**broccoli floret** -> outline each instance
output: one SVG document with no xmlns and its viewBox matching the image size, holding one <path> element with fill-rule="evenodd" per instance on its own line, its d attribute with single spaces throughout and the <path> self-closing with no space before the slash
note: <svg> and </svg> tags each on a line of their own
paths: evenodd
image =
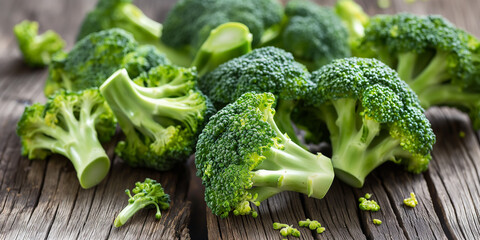
<svg viewBox="0 0 480 240">
<path fill-rule="evenodd" d="M 479 79 L 480 67 L 480 41 L 473 36 L 456 27 L 440 16 L 417 16 L 410 14 L 398 14 L 396 15 L 381 15 L 371 19 L 365 30 L 365 35 L 361 47 L 367 52 L 373 52 L 367 56 L 377 58 L 396 70 L 402 80 L 406 81 L 418 96 L 421 104 L 426 108 L 436 105 L 444 105 L 456 107 L 468 113 L 475 129 L 480 129 L 480 83 Z"/>
<path fill-rule="evenodd" d="M 275 222 L 274 224 L 273 222 L 273 227 L 275 230 L 279 230 L 280 228 L 280 234 L 285 237 L 289 236 L 300 237 L 300 233 L 301 234 L 299 230 L 295 228 L 291 225 Z"/>
<path fill-rule="evenodd" d="M 51 30 L 49 30 L 38 36 L 38 22 L 25 20 L 15 26 L 13 30 L 18 42 L 19 47 L 23 56 L 25 63 L 33 67 L 36 67 L 48 65 L 54 57 L 63 55 L 63 49 L 65 45 L 65 41 L 58 34 Z"/>
<path fill-rule="evenodd" d="M 418 202 L 416 198 L 416 196 L 412 191 L 410 194 L 410 198 L 407 198 L 403 200 L 403 202 L 405 205 L 410 207 L 413 208 L 417 206 Z"/>
<path fill-rule="evenodd" d="M 407 170 L 414 173 L 419 173 L 426 170 L 431 157 L 430 152 L 435 141 L 435 136 L 414 92 L 398 76 L 396 72 L 381 62 L 375 59 L 348 58 L 335 60 L 331 63 L 312 73 L 312 80 L 315 84 L 306 100 L 310 106 L 311 119 L 315 119 L 326 124 L 330 137 L 332 148 L 332 160 L 336 176 L 348 184 L 355 187 L 361 187 L 367 175 L 378 166 L 389 160 L 405 165 Z"/>
<path fill-rule="evenodd" d="M 47 103 L 43 105 L 37 103 L 27 107 L 17 125 L 17 134 L 21 137 L 22 153 L 30 159 L 44 159 L 52 153 L 60 154 L 68 158 L 75 168 L 80 184 L 84 188 L 89 188 L 95 186 L 108 174 L 110 162 L 100 142 L 108 142 L 115 132 L 116 122 L 113 113 L 97 90 L 90 89 L 82 92 L 59 92 L 49 98 Z"/>
<path fill-rule="evenodd" d="M 114 226 L 119 227 L 123 225 L 138 211 L 144 208 L 148 207 L 155 206 L 157 211 L 155 217 L 157 220 L 161 218 L 161 214 L 160 210 L 167 210 L 170 206 L 170 196 L 165 193 L 160 183 L 157 183 L 156 181 L 149 178 L 146 178 L 144 182 L 139 182 L 135 183 L 136 187 L 132 191 L 134 194 L 134 196 L 131 195 L 130 190 L 125 190 L 125 192 L 129 197 L 128 201 L 128 205 L 119 213 L 117 217 L 114 221 Z"/>
<path fill-rule="evenodd" d="M 307 218 L 307 219 L 303 221 L 299 221 L 299 223 L 298 223 L 300 227 L 307 227 L 311 230 L 316 230 L 317 233 L 320 234 L 324 232 L 325 230 L 325 228 L 321 226 L 321 224 L 317 221 L 315 220 L 311 220 Z"/>
<path fill-rule="evenodd" d="M 210 120 L 200 135 L 196 148 L 195 159 L 197 173 L 205 187 L 205 201 L 214 214 L 227 217 L 231 210 L 236 215 L 257 215 L 256 211 L 251 208 L 250 202 L 258 206 L 262 201 L 282 191 L 292 191 L 299 192 L 318 199 L 323 198 L 331 185 L 334 175 L 330 159 L 320 154 L 313 154 L 294 143 L 284 134 L 278 128 L 273 119 L 275 111 L 272 107 L 275 101 L 274 95 L 270 93 L 261 93 L 257 94 L 249 92 L 244 94 L 234 102 L 217 112 Z"/>
<path fill-rule="evenodd" d="M 378 219 L 373 219 L 373 223 L 376 225 L 381 225 L 382 223 L 382 221 Z"/>
<path fill-rule="evenodd" d="M 126 137 L 125 141 L 119 142 L 116 148 L 116 153 L 131 166 L 152 168 L 158 170 L 170 170 L 175 164 L 187 159 L 193 152 L 197 137 L 208 118 L 213 112 L 213 107 L 205 96 L 195 88 L 196 74 L 195 70 L 170 66 L 159 66 L 149 71 L 148 74 L 143 74 L 133 81 L 129 77 L 125 69 L 115 72 L 99 89 L 117 117 L 119 124 Z"/>
<path fill-rule="evenodd" d="M 375 212 L 380 210 L 380 207 L 377 202 L 373 200 L 368 200 L 371 198 L 371 194 L 367 193 L 366 195 L 365 193 L 365 197 L 360 197 L 359 200 L 359 206 L 360 210 L 365 211 L 370 211 Z"/>
<path fill-rule="evenodd" d="M 148 70 L 152 67 L 169 63 L 165 56 L 153 48 L 148 46 L 139 47 L 137 43 L 130 34 L 120 29 L 111 29 L 93 33 L 76 43 L 74 47 L 63 60 L 54 60 L 50 66 L 48 79 L 44 90 L 46 97 L 60 89 L 64 89 L 72 91 L 76 91 L 94 87 L 98 87 L 112 74 L 120 68 L 127 68 L 131 77 L 136 77 L 140 73 Z"/>
<path fill-rule="evenodd" d="M 199 87 L 212 101 L 218 110 L 227 104 L 233 102 L 244 93 L 252 91 L 261 93 L 264 92 L 270 92 L 278 96 L 277 111 L 275 119 L 281 131 L 285 131 L 294 142 L 299 143 L 292 125 L 290 118 L 290 114 L 293 110 L 298 100 L 305 97 L 308 89 L 312 84 L 309 79 L 311 75 L 304 66 L 296 62 L 291 54 L 281 49 L 273 47 L 266 47 L 256 49 L 249 53 L 237 58 L 231 60 L 221 65 L 211 72 L 199 79 Z"/>
<path fill-rule="evenodd" d="M 350 47 L 348 41 L 348 33 L 346 28 L 339 17 L 335 13 L 333 9 L 319 6 L 316 3 L 305 0 L 294 0 L 287 3 L 285 10 L 285 16 L 288 19 L 281 34 L 282 42 L 280 47 L 290 52 L 295 56 L 296 60 L 304 64 L 311 70 L 315 70 L 335 59 L 349 57 L 350 55 Z"/>
<path fill-rule="evenodd" d="M 356 51 L 359 45 L 361 40 L 365 35 L 365 25 L 367 25 L 369 21 L 369 17 L 364 11 L 361 6 L 356 3 L 352 0 L 338 0 L 335 7 L 335 11 L 337 15 L 341 18 L 345 26 L 347 27 L 349 35 L 349 43 L 353 53 L 356 57 L 357 53 Z"/>
<path fill-rule="evenodd" d="M 258 46 L 263 33 L 273 26 L 281 22 L 283 13 L 281 4 L 275 0 L 245 0 L 241 1 L 233 0 L 179 0 L 176 4 L 169 12 L 163 25 L 163 33 L 161 39 L 168 45 L 174 47 L 191 47 L 197 50 L 207 37 L 211 30 L 223 23 L 230 22 L 237 22 L 245 24 L 253 35 L 253 45 Z"/>
</svg>

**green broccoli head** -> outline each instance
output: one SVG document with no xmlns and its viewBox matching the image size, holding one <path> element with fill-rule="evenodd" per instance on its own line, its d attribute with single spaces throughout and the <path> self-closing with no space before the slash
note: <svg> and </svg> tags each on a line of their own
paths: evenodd
<svg viewBox="0 0 480 240">
<path fill-rule="evenodd" d="M 197 137 L 210 115 L 214 112 L 213 107 L 207 98 L 195 88 L 196 74 L 195 70 L 169 66 L 159 66 L 132 81 L 124 69 L 115 72 L 99 89 L 112 109 L 119 122 L 120 126 L 127 138 L 116 146 L 116 153 L 131 166 L 152 168 L 158 170 L 169 170 L 176 164 L 185 160 L 193 153 Z"/>
<path fill-rule="evenodd" d="M 348 57 L 350 56 L 350 47 L 348 41 L 348 33 L 346 28 L 340 19 L 331 8 L 322 7 L 313 2 L 305 0 L 296 0 L 288 2 L 285 9 L 285 14 L 288 20 L 282 34 L 282 48 L 292 53 L 298 61 L 302 62 L 311 70 L 315 70 L 324 65 L 330 62 L 334 59 Z"/>
<path fill-rule="evenodd" d="M 55 56 L 62 56 L 63 52 L 62 50 L 65 45 L 65 41 L 56 33 L 50 30 L 38 36 L 38 22 L 25 20 L 15 26 L 13 30 L 18 42 L 19 47 L 24 59 L 25 63 L 33 67 L 44 66 L 49 64 Z"/>
<path fill-rule="evenodd" d="M 156 181 L 149 178 L 146 178 L 144 182 L 139 182 L 135 183 L 135 187 L 132 191 L 134 195 L 132 196 L 129 189 L 125 190 L 125 192 L 129 197 L 128 201 L 128 205 L 120 212 L 114 221 L 114 226 L 119 227 L 125 224 L 135 213 L 144 208 L 155 206 L 156 208 L 156 212 L 155 216 L 157 220 L 161 218 L 161 214 L 160 210 L 167 210 L 170 206 L 170 196 L 165 193 L 160 183 L 157 183 Z"/>
<path fill-rule="evenodd" d="M 417 94 L 422 106 L 427 108 L 434 105 L 445 105 L 457 107 L 469 113 L 475 128 L 480 128 L 480 86 L 480 61 L 478 49 L 480 49 L 480 41 L 471 35 L 456 27 L 440 16 L 417 16 L 410 14 L 380 15 L 372 18 L 366 28 L 361 47 L 366 52 L 370 52 L 369 56 L 377 58 L 396 70 L 402 80 L 406 81 Z"/>
<path fill-rule="evenodd" d="M 115 132 L 116 121 L 112 112 L 98 91 L 89 89 L 81 92 L 60 92 L 50 97 L 45 105 L 35 104 L 26 108 L 17 126 L 17 134 L 21 137 L 22 149 L 22 154 L 28 156 L 29 159 L 43 159 L 52 153 L 60 154 L 68 158 L 76 169 L 80 185 L 84 188 L 89 188 L 95 186 L 105 177 L 109 170 L 110 162 L 100 142 L 108 142 Z"/>
<path fill-rule="evenodd" d="M 426 170 L 430 159 L 430 152 L 435 141 L 435 137 L 428 119 L 424 116 L 422 108 L 414 92 L 400 79 L 395 71 L 379 61 L 374 59 L 348 58 L 333 61 L 312 74 L 312 79 L 316 84 L 310 93 L 311 98 L 307 99 L 312 107 L 310 111 L 326 124 L 329 131 L 333 154 L 332 159 L 335 170 L 336 176 L 354 187 L 362 187 L 365 178 L 371 171 L 384 162 L 390 160 L 404 165 L 409 172 L 418 173 Z"/>
<path fill-rule="evenodd" d="M 333 172 L 330 159 L 319 154 L 315 155 L 309 152 L 292 142 L 288 136 L 280 132 L 273 119 L 275 111 L 272 107 L 275 101 L 274 95 L 270 93 L 261 93 L 257 94 L 250 92 L 244 94 L 234 102 L 217 112 L 210 120 L 200 135 L 196 148 L 195 159 L 197 173 L 205 187 L 205 201 L 214 214 L 226 217 L 232 210 L 235 215 L 243 215 L 252 214 L 255 218 L 257 214 L 249 204 L 253 203 L 258 206 L 260 202 L 282 191 L 293 191 L 302 193 L 315 198 L 322 198 L 328 190 L 333 180 Z"/>
<path fill-rule="evenodd" d="M 119 69 L 125 67 L 132 72 L 128 73 L 134 78 L 141 72 L 149 70 L 149 68 L 167 63 L 168 62 L 163 55 L 151 47 L 138 47 L 137 43 L 130 34 L 120 29 L 110 29 L 90 34 L 77 43 L 64 59 L 53 61 L 50 67 L 47 82 L 44 91 L 47 96 L 60 89 L 64 89 L 72 91 L 76 91 L 94 87 L 98 87 L 112 74 Z"/>
<path fill-rule="evenodd" d="M 163 26 L 163 33 L 161 38 L 164 43 L 173 47 L 182 47 L 189 46 L 198 49 L 208 36 L 211 30 L 223 23 L 230 22 L 237 22 L 245 24 L 253 34 L 253 46 L 259 44 L 264 31 L 272 26 L 281 22 L 283 13 L 281 4 L 275 0 L 246 0 L 242 1 L 230 0 L 180 0 L 168 14 Z"/>
</svg>

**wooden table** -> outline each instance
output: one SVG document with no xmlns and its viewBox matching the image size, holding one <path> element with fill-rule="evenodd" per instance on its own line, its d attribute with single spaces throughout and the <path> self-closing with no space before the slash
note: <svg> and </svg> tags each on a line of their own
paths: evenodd
<svg viewBox="0 0 480 240">
<path fill-rule="evenodd" d="M 88 190 L 80 189 L 73 166 L 62 156 L 54 156 L 46 161 L 31 161 L 20 155 L 20 144 L 15 132 L 16 123 L 26 104 L 45 101 L 42 90 L 47 74 L 47 69 L 30 69 L 23 64 L 12 33 L 13 25 L 24 19 L 39 21 L 41 30 L 52 29 L 61 34 L 68 43 L 68 48 L 72 47 L 76 33 L 85 13 L 94 7 L 95 0 L 1 0 L 0 5 L 0 204 L 0 239 L 121 239 L 150 239 L 203 239 L 208 237 L 212 239 L 281 239 L 279 233 L 272 228 L 272 223 L 277 221 L 296 225 L 297 220 L 308 218 L 319 220 L 328 230 L 322 234 L 316 234 L 301 227 L 302 239 L 480 239 L 480 146 L 477 132 L 472 129 L 466 115 L 454 109 L 434 108 L 426 112 L 438 137 L 429 171 L 419 175 L 412 175 L 391 164 L 383 165 L 367 178 L 365 186 L 361 189 L 354 189 L 336 180 L 324 200 L 311 199 L 297 193 L 282 193 L 261 204 L 258 217 L 230 217 L 224 220 L 215 216 L 205 207 L 199 180 L 194 174 L 192 159 L 184 166 L 170 172 L 158 172 L 142 169 L 133 169 L 124 164 L 113 152 L 114 142 L 107 146 L 109 156 L 113 159 L 112 169 L 106 179 L 96 187 Z M 375 0 L 363 0 L 359 3 L 371 14 L 406 11 L 421 14 L 432 13 L 441 14 L 457 25 L 480 37 L 480 22 L 478 18 L 480 0 L 432 0 L 410 4 L 402 0 L 393 0 L 390 9 L 378 9 Z M 171 210 L 164 211 L 161 221 L 155 221 L 153 211 L 142 211 L 136 215 L 124 226 L 117 229 L 112 226 L 114 217 L 128 201 L 123 191 L 146 177 L 157 178 L 173 197 Z M 154 19 L 161 21 L 175 1 L 137 0 L 136 4 Z M 368 191 L 381 206 L 381 211 L 374 213 L 358 211 L 357 199 Z M 417 195 L 420 204 L 412 210 L 401 203 L 413 190 Z M 372 218 L 382 219 L 383 225 L 377 226 L 372 224 Z M 336 0 L 318 0 L 321 4 L 332 5 Z"/>
</svg>

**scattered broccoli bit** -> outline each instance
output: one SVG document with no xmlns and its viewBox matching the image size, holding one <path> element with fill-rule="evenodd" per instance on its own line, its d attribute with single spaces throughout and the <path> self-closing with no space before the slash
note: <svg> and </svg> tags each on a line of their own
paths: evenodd
<svg viewBox="0 0 480 240">
<path fill-rule="evenodd" d="M 29 159 L 44 159 L 52 153 L 60 154 L 68 158 L 72 163 L 76 171 L 80 184 L 84 188 L 89 188 L 99 184 L 107 174 L 110 167 L 110 162 L 100 142 L 108 142 L 115 132 L 116 122 L 113 114 L 98 90 L 86 90 L 82 92 L 60 92 L 50 97 L 45 105 L 36 103 L 26 108 L 17 125 L 17 134 L 21 137 L 22 149 L 22 154 L 28 156 Z"/>
<path fill-rule="evenodd" d="M 409 84 L 418 97 L 422 106 L 426 108 L 436 105 L 456 107 L 468 113 L 475 129 L 480 129 L 480 82 L 478 78 L 480 71 L 480 57 L 479 53 L 480 41 L 475 37 L 456 27 L 441 16 L 417 16 L 406 13 L 394 15 L 381 15 L 371 18 L 369 23 L 365 30 L 365 35 L 361 47 L 365 57 L 376 57 L 391 67 L 397 70 L 400 78 Z"/>
<path fill-rule="evenodd" d="M 412 191 L 410 194 L 410 198 L 407 198 L 403 200 L 403 203 L 407 206 L 412 208 L 417 207 L 415 206 L 419 203 L 418 202 L 416 198 L 416 196 Z"/>
<path fill-rule="evenodd" d="M 364 198 L 368 200 L 369 199 L 371 198 L 372 194 L 368 193 L 366 193 L 364 197 Z"/>
<path fill-rule="evenodd" d="M 465 138 L 465 132 L 464 131 L 460 131 L 459 134 L 460 139 L 461 138 Z"/>
<path fill-rule="evenodd" d="M 376 225 L 381 225 L 382 223 L 382 221 L 378 219 L 373 219 L 373 223 Z"/>
<path fill-rule="evenodd" d="M 15 26 L 13 30 L 18 42 L 19 47 L 23 56 L 25 63 L 33 67 L 44 66 L 48 65 L 55 56 L 61 58 L 63 55 L 63 49 L 65 45 L 65 41 L 58 34 L 51 30 L 49 30 L 38 36 L 38 22 L 25 20 Z"/>
<path fill-rule="evenodd" d="M 305 98 L 308 88 L 313 83 L 309 80 L 310 74 L 304 66 L 296 62 L 291 54 L 281 49 L 274 47 L 265 47 L 256 49 L 249 53 L 237 58 L 231 60 L 221 65 L 217 68 L 200 79 L 199 84 L 200 89 L 211 99 L 215 106 L 219 109 L 234 101 L 243 94 L 250 91 L 259 92 L 270 92 L 276 95 L 278 100 L 276 110 L 275 120 L 280 130 L 286 132 L 289 137 L 296 143 L 300 143 L 296 136 L 290 117 L 291 113 L 295 107 L 297 100 Z"/>
<path fill-rule="evenodd" d="M 163 25 L 163 33 L 161 38 L 164 43 L 175 48 L 188 48 L 198 49 L 207 37 L 211 30 L 224 23 L 229 22 L 238 22 L 246 25 L 253 35 L 253 45 L 257 46 L 264 34 L 268 33 L 270 28 L 275 28 L 276 25 L 280 24 L 283 15 L 282 6 L 277 0 L 245 0 L 241 1 L 233 0 L 212 0 L 208 1 L 202 0 L 179 0 L 169 12 Z"/>
<path fill-rule="evenodd" d="M 169 170 L 176 164 L 186 160 L 194 151 L 197 137 L 209 117 L 213 114 L 214 110 L 208 99 L 195 87 L 197 77 L 196 72 L 193 68 L 184 68 L 165 65 L 151 69 L 148 73 L 144 73 L 132 81 L 124 68 L 116 72 L 99 88 L 117 118 L 120 126 L 126 136 L 125 140 L 118 143 L 115 151 L 121 158 L 131 166 L 152 168 L 158 170 Z"/>
<path fill-rule="evenodd" d="M 313 88 L 306 100 L 310 111 L 305 111 L 306 117 L 312 120 L 312 124 L 325 124 L 328 130 L 332 147 L 332 160 L 336 177 L 354 187 L 361 187 L 367 175 L 378 166 L 387 161 L 403 164 L 409 172 L 418 173 L 426 170 L 431 157 L 430 152 L 435 141 L 435 136 L 428 120 L 424 114 L 424 110 L 420 105 L 414 92 L 398 76 L 396 72 L 378 60 L 372 59 L 349 58 L 335 60 L 331 63 L 312 73 Z"/>
<path fill-rule="evenodd" d="M 289 225 L 281 223 L 276 222 L 274 223 L 273 224 L 273 228 L 276 230 L 281 229 L 280 232 L 281 235 L 285 237 L 289 236 L 300 237 L 300 231 L 292 226 L 293 225 Z"/>
<path fill-rule="evenodd" d="M 303 63 L 311 70 L 315 70 L 337 58 L 344 58 L 350 56 L 350 49 L 348 39 L 348 31 L 342 21 L 332 8 L 322 7 L 313 2 L 305 0 L 295 0 L 288 2 L 285 8 L 285 17 L 288 19 L 281 34 L 281 48 L 282 48 L 294 54 L 296 60 Z"/>
<path fill-rule="evenodd" d="M 139 47 L 137 42 L 133 39 L 132 35 L 120 29 L 111 29 L 90 34 L 75 44 L 74 48 L 62 59 L 54 59 L 50 65 L 49 74 L 44 90 L 46 97 L 58 90 L 63 89 L 72 91 L 76 91 L 100 86 L 107 78 L 120 68 L 128 68 L 130 77 L 135 77 L 142 72 L 148 71 L 150 68 L 170 63 L 165 56 L 152 47 L 146 46 Z"/>
<path fill-rule="evenodd" d="M 316 230 L 319 234 L 324 232 L 325 230 L 325 228 L 321 226 L 321 225 L 318 221 L 314 220 L 311 220 L 307 218 L 305 221 L 299 221 L 299 226 L 302 227 L 307 227 L 311 230 Z"/>
<path fill-rule="evenodd" d="M 226 217 L 232 210 L 235 215 L 257 215 L 256 211 L 251 208 L 250 203 L 258 206 L 263 200 L 283 191 L 294 191 L 319 199 L 323 198 L 332 183 L 334 175 L 330 159 L 320 154 L 315 155 L 307 151 L 293 142 L 283 133 L 279 130 L 273 119 L 275 111 L 272 107 L 275 101 L 274 95 L 270 93 L 256 94 L 249 92 L 216 113 L 210 120 L 200 135 L 197 145 L 195 156 L 197 175 L 202 179 L 202 183 L 205 187 L 205 201 L 214 214 Z"/>
<path fill-rule="evenodd" d="M 389 8 L 391 5 L 391 0 L 378 0 L 377 3 L 378 7 L 384 9 Z"/>
<path fill-rule="evenodd" d="M 370 211 L 375 212 L 380 210 L 380 207 L 376 201 L 372 200 L 368 200 L 367 198 L 361 197 L 359 199 L 359 208 L 364 211 Z"/>
<path fill-rule="evenodd" d="M 144 182 L 136 182 L 135 185 L 136 186 L 132 191 L 134 196 L 131 195 L 130 190 L 125 190 L 125 192 L 129 197 L 128 201 L 128 205 L 119 213 L 117 217 L 114 221 L 114 226 L 119 227 L 123 225 L 138 211 L 144 208 L 155 206 L 156 210 L 155 218 L 160 220 L 161 216 L 161 210 L 167 210 L 170 206 L 170 196 L 165 193 L 160 183 L 157 183 L 156 181 L 149 178 L 146 178 Z"/>
</svg>

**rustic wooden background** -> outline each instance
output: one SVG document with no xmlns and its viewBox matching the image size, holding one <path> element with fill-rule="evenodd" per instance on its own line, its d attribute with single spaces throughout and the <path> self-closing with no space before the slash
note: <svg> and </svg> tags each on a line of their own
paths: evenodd
<svg viewBox="0 0 480 240">
<path fill-rule="evenodd" d="M 16 123 L 26 104 L 45 101 L 42 90 L 47 74 L 46 69 L 30 69 L 23 64 L 12 33 L 13 26 L 24 19 L 40 21 L 40 30 L 53 29 L 63 36 L 71 49 L 82 17 L 95 5 L 96 0 L 0 0 L 0 239 L 189 239 L 265 239 L 281 239 L 279 232 L 272 229 L 272 223 L 276 221 L 294 224 L 300 219 L 310 218 L 319 220 L 328 230 L 321 235 L 301 228 L 301 239 L 480 239 L 480 147 L 478 133 L 472 129 L 466 115 L 453 109 L 443 108 L 431 108 L 427 114 L 438 137 L 429 171 L 419 175 L 412 175 L 391 164 L 386 164 L 370 175 L 362 189 L 354 189 L 336 180 L 324 200 L 315 200 L 296 193 L 282 193 L 266 201 L 259 207 L 259 218 L 243 217 L 218 218 L 205 209 L 200 182 L 195 176 L 191 158 L 185 166 L 170 172 L 161 173 L 143 169 L 134 169 L 125 165 L 113 153 L 113 143 L 105 147 L 113 161 L 112 168 L 107 178 L 95 188 L 84 190 L 79 187 L 73 167 L 66 159 L 56 155 L 45 161 L 30 161 L 20 155 L 20 144 L 15 132 Z M 369 14 L 390 13 L 405 11 L 421 14 L 441 14 L 457 25 L 480 37 L 480 22 L 477 17 L 480 10 L 480 0 L 429 0 L 408 4 L 406 0 L 393 0 L 390 9 L 380 9 L 374 0 L 357 0 Z M 125 226 L 117 229 L 112 226 L 114 217 L 128 201 L 123 191 L 146 177 L 157 178 L 173 197 L 172 208 L 164 212 L 161 221 L 155 221 L 153 211 L 142 211 L 131 219 Z M 148 15 L 160 22 L 176 0 L 136 0 L 136 4 Z M 373 193 L 373 197 L 381 206 L 381 211 L 374 213 L 359 212 L 356 199 L 367 192 Z M 419 205 L 413 209 L 405 208 L 401 202 L 413 191 L 417 194 Z M 372 225 L 372 218 L 382 219 L 383 224 L 379 226 Z M 333 5 L 335 0 L 316 0 L 320 4 Z"/>
</svg>

